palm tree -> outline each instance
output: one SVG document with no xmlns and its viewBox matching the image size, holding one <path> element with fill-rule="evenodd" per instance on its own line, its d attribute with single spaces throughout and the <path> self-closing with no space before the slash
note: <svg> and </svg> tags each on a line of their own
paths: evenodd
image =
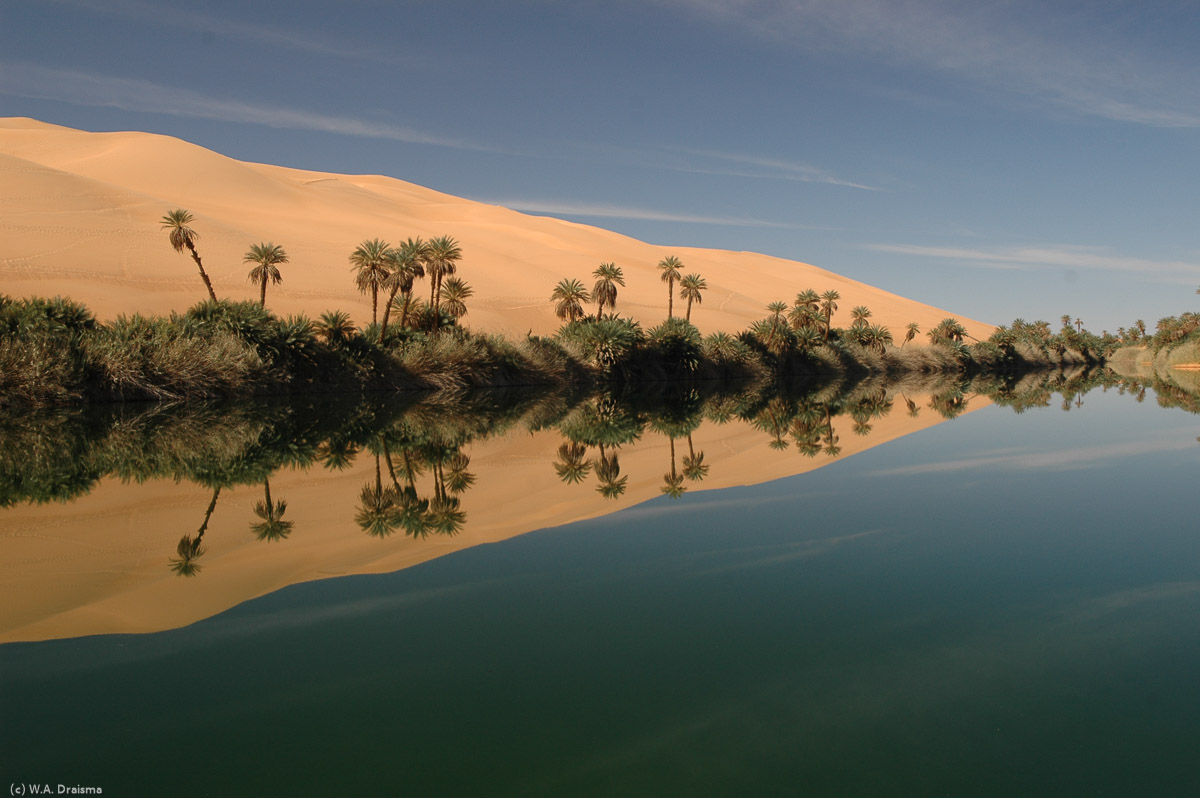
<svg viewBox="0 0 1200 798">
<path fill-rule="evenodd" d="M 273 541 L 286 539 L 291 532 L 294 525 L 293 521 L 286 521 L 282 518 L 288 505 L 284 499 L 272 503 L 268 478 L 264 478 L 264 500 L 255 504 L 253 511 L 262 520 L 257 523 L 251 523 L 250 528 L 258 540 Z"/>
<path fill-rule="evenodd" d="M 907 325 L 905 337 L 901 345 L 901 349 L 907 343 L 911 341 L 921 332 L 918 324 L 914 322 L 911 322 Z"/>
<path fill-rule="evenodd" d="M 697 304 L 702 303 L 702 292 L 707 289 L 706 281 L 698 274 L 693 273 L 687 275 L 680 280 L 680 298 L 687 301 L 686 321 L 690 322 L 690 314 L 693 302 Z"/>
<path fill-rule="evenodd" d="M 622 269 L 611 262 L 607 262 L 602 264 L 592 273 L 596 280 L 592 293 L 593 300 L 598 304 L 597 318 L 602 318 L 605 305 L 610 308 L 610 315 L 615 315 L 615 305 L 617 297 L 617 286 L 625 287 Z"/>
<path fill-rule="evenodd" d="M 384 287 L 389 291 L 380 331 L 381 343 L 387 330 L 391 312 L 397 293 L 403 293 L 405 299 L 401 314 L 401 327 L 407 324 L 408 310 L 411 302 L 415 279 L 425 276 L 424 265 L 425 243 L 421 238 L 410 238 L 391 251 L 390 273 L 384 282 Z"/>
<path fill-rule="evenodd" d="M 672 318 L 673 310 L 674 283 L 681 278 L 681 269 L 684 267 L 682 263 L 675 255 L 664 257 L 658 264 L 661 274 L 661 280 L 668 283 L 668 318 Z"/>
<path fill-rule="evenodd" d="M 796 330 L 810 328 L 819 317 L 819 296 L 813 289 L 807 289 L 798 294 L 793 304 L 793 309 L 789 314 L 789 321 Z"/>
<path fill-rule="evenodd" d="M 830 289 L 825 292 L 821 295 L 822 303 L 822 312 L 825 317 L 825 333 L 824 340 L 828 341 L 833 313 L 837 310 L 837 300 L 840 299 L 840 295 L 836 290 Z"/>
<path fill-rule="evenodd" d="M 272 243 L 261 243 L 252 246 L 244 257 L 244 263 L 251 263 L 255 264 L 248 274 L 248 282 L 260 284 L 260 307 L 265 307 L 265 297 L 268 280 L 277 285 L 283 281 L 277 265 L 289 263 L 288 258 L 283 248 Z"/>
<path fill-rule="evenodd" d="M 866 320 L 871 316 L 871 312 L 866 306 L 856 306 L 851 311 L 852 325 L 862 325 L 866 324 Z"/>
<path fill-rule="evenodd" d="M 189 225 L 195 220 L 191 213 L 183 209 L 175 209 L 163 216 L 160 222 L 161 227 L 169 230 L 169 241 L 175 251 L 182 252 L 184 248 L 188 249 L 199 270 L 201 276 L 211 298 L 215 302 L 217 298 L 211 282 L 203 267 L 200 257 L 195 247 L 195 242 L 199 236 Z"/>
<path fill-rule="evenodd" d="M 467 283 L 456 276 L 447 277 L 442 288 L 442 298 L 445 312 L 456 321 L 468 312 L 465 300 L 473 295 L 473 290 Z"/>
<path fill-rule="evenodd" d="M 584 285 L 577 279 L 571 278 L 561 280 L 554 289 L 550 298 L 555 303 L 554 312 L 558 318 L 572 323 L 584 315 L 583 304 L 591 300 Z"/>
<path fill-rule="evenodd" d="M 389 267 L 392 261 L 391 251 L 388 243 L 378 239 L 363 241 L 348 258 L 352 268 L 356 271 L 355 282 L 360 293 L 370 293 L 372 301 L 372 323 L 378 323 L 378 293 L 390 274 Z"/>
<path fill-rule="evenodd" d="M 323 312 L 319 321 L 314 324 L 314 330 L 318 336 L 322 338 L 327 345 L 334 346 L 344 343 L 350 339 L 357 331 L 348 313 L 339 310 Z"/>
<path fill-rule="evenodd" d="M 436 332 L 438 315 L 436 311 L 440 309 L 442 283 L 445 277 L 455 274 L 458 262 L 462 257 L 462 251 L 457 241 L 451 236 L 445 235 L 430 240 L 427 244 L 425 252 L 425 270 L 431 282 L 431 306 L 435 311 L 435 328 Z"/>
</svg>

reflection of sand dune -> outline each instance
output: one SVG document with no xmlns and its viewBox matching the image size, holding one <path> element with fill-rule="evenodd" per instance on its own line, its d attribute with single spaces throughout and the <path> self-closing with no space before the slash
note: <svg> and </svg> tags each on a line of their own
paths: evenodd
<svg viewBox="0 0 1200 798">
<path fill-rule="evenodd" d="M 374 480 L 374 458 L 363 453 L 348 471 L 281 472 L 270 478 L 273 498 L 288 501 L 287 518 L 296 523 L 288 540 L 260 543 L 250 531 L 254 503 L 262 499 L 261 485 L 224 489 L 205 533 L 201 572 L 193 578 L 176 577 L 167 567 L 179 537 L 197 531 L 212 494 L 199 485 L 162 481 L 127 486 L 109 478 L 76 503 L 15 507 L 0 511 L 0 642 L 170 629 L 188 624 L 291 584 L 339 575 L 392 572 L 467 547 L 503 540 L 528 531 L 601 515 L 657 497 L 671 464 L 669 439 L 648 430 L 637 443 L 620 448 L 621 473 L 629 477 L 627 492 L 617 500 L 604 499 L 597 491 L 594 472 L 579 484 L 564 484 L 552 466 L 562 438 L 555 432 L 516 432 L 467 446 L 476 483 L 461 496 L 468 523 L 458 537 L 415 540 L 398 534 L 382 540 L 366 536 L 353 521 L 361 486 Z M 691 443 L 711 469 L 702 481 L 683 481 L 690 492 L 757 483 L 813 470 L 831 462 L 825 454 L 804 458 L 793 445 L 780 451 L 768 447 L 771 436 L 740 421 L 722 425 L 706 423 L 693 433 Z M 853 421 L 844 415 L 833 420 L 842 458 L 938 423 L 942 419 L 927 406 L 929 397 L 913 397 L 923 408 L 917 418 L 910 417 L 902 400 L 864 436 L 853 433 Z M 689 448 L 686 437 L 675 440 L 678 469 Z M 987 400 L 975 398 L 968 409 L 982 407 Z"/>
<path fill-rule="evenodd" d="M 278 314 L 345 309 L 360 323 L 370 315 L 368 301 L 353 289 L 346 258 L 360 241 L 378 236 L 395 243 L 408 236 L 454 235 L 463 245 L 462 276 L 476 289 L 466 321 L 474 328 L 519 334 L 552 332 L 558 326 L 547 297 L 564 276 L 586 280 L 601 261 L 614 261 L 625 270 L 627 286 L 619 292 L 619 311 L 649 325 L 664 317 L 665 291 L 654 265 L 668 252 L 680 255 L 688 271 L 701 272 L 710 287 L 694 319 L 703 331 L 741 329 L 764 315 L 767 302 L 792 299 L 800 289 L 839 290 L 843 319 L 854 305 L 866 305 L 898 338 L 906 323 L 917 322 L 924 331 L 951 314 L 805 264 L 751 253 L 654 246 L 601 229 L 473 202 L 386 177 L 337 175 L 240 162 L 176 139 L 142 133 L 87 133 L 25 119 L 0 119 L 0 280 L 6 293 L 19 296 L 64 294 L 84 302 L 103 319 L 123 313 L 181 310 L 206 296 L 195 266 L 187 255 L 172 252 L 157 222 L 166 211 L 182 205 L 195 215 L 199 249 L 219 297 L 257 299 L 241 257 L 253 243 L 270 240 L 285 247 L 290 256 L 282 286 L 269 289 L 268 304 Z M 991 327 L 964 319 L 972 335 L 986 339 Z"/>
</svg>

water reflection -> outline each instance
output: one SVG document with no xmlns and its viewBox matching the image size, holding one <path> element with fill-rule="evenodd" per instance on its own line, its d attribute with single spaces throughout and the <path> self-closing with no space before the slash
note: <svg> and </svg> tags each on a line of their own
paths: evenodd
<svg viewBox="0 0 1200 798">
<path fill-rule="evenodd" d="M 10 444 L 0 456 L 0 595 L 0 641 L 123 631 L 150 631 L 190 622 L 289 584 L 338 574 L 394 571 L 455 550 L 608 512 L 659 496 L 677 499 L 692 491 L 765 481 L 807 471 L 995 402 L 1021 413 L 1034 406 L 1080 411 L 1087 391 L 1098 385 L 1141 399 L 1151 387 L 1161 403 L 1198 412 L 1200 401 L 1179 387 L 1105 373 L 1079 371 L 1006 381 L 954 378 L 832 385 L 712 386 L 674 390 L 668 385 L 630 395 L 575 396 L 530 390 L 462 397 L 360 397 L 351 402 L 264 403 L 223 407 L 116 407 L 0 418 L 0 432 Z M 186 530 L 173 548 L 162 532 Z"/>
</svg>

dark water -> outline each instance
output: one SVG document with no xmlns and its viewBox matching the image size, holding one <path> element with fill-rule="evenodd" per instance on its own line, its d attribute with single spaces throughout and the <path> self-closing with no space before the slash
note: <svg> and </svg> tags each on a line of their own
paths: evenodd
<svg viewBox="0 0 1200 798">
<path fill-rule="evenodd" d="M 106 795 L 780 795 L 842 796 L 1193 795 L 1200 793 L 1200 524 L 1200 418 L 1116 393 L 1093 391 L 1067 413 L 1050 406 L 1022 413 L 993 406 L 806 474 L 750 487 L 664 497 L 609 516 L 467 550 L 395 574 L 344 578 L 294 586 L 175 632 L 0 646 L 0 772 L 6 782 L 100 786 Z"/>
</svg>

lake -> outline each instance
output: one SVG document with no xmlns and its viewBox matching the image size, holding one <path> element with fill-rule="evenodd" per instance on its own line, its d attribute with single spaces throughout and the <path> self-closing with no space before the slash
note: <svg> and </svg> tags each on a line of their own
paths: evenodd
<svg viewBox="0 0 1200 798">
<path fill-rule="evenodd" d="M 0 766 L 5 782 L 102 788 L 109 795 L 1195 795 L 1200 716 L 1200 553 L 1195 505 L 1200 469 L 1200 419 L 1189 402 L 1145 387 L 1062 380 L 1047 386 L 858 386 L 848 392 L 562 398 L 516 395 L 477 398 L 446 413 L 422 404 L 220 410 L 209 416 L 128 413 L 11 422 L 0 519 Z"/>
</svg>

